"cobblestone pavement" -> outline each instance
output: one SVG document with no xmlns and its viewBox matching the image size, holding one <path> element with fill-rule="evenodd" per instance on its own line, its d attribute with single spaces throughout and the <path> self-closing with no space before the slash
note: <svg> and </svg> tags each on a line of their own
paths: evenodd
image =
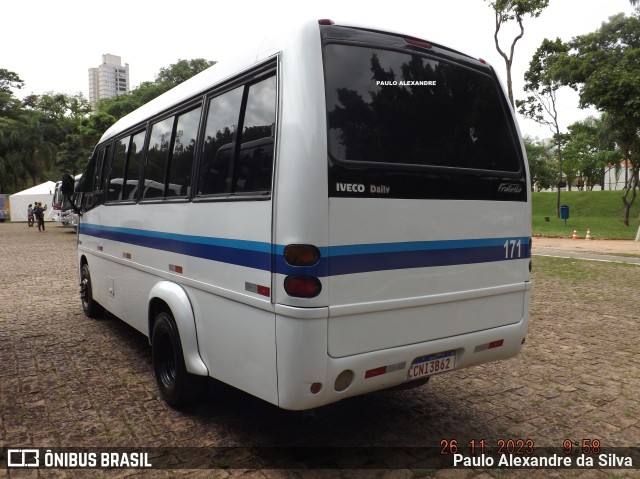
<svg viewBox="0 0 640 479">
<path fill-rule="evenodd" d="M 428 385 L 413 390 L 381 392 L 337 403 L 308 414 L 286 412 L 239 392 L 212 382 L 204 401 L 178 412 L 158 399 L 147 339 L 111 316 L 97 321 L 84 318 L 79 301 L 76 271 L 75 233 L 51 223 L 44 234 L 21 223 L 0 225 L 0 448 L 13 447 L 162 447 L 202 447 L 224 453 L 211 469 L 38 470 L 0 469 L 0 477 L 25 478 L 107 477 L 322 478 L 529 478 L 640 478 L 640 469 L 541 470 L 433 469 L 421 462 L 422 446 L 439 447 L 442 440 L 456 440 L 461 444 L 484 439 L 490 447 L 502 440 L 532 439 L 536 446 L 562 447 L 564 440 L 600 440 L 603 446 L 640 446 L 640 346 L 638 338 L 638 298 L 640 270 L 637 266 L 535 257 L 529 334 L 522 354 L 513 359 L 434 377 Z M 278 447 L 287 454 L 292 446 L 318 447 L 349 446 L 356 448 L 342 469 L 294 469 L 290 460 L 284 468 L 270 461 L 268 454 Z M 232 468 L 239 454 L 243 469 Z"/>
</svg>

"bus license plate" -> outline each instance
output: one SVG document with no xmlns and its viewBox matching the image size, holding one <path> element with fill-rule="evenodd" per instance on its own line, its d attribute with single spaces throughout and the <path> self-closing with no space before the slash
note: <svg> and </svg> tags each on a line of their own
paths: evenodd
<svg viewBox="0 0 640 479">
<path fill-rule="evenodd" d="M 455 351 L 449 351 L 432 355 L 419 357 L 413 360 L 409 368 L 408 379 L 416 379 L 455 369 Z"/>
</svg>

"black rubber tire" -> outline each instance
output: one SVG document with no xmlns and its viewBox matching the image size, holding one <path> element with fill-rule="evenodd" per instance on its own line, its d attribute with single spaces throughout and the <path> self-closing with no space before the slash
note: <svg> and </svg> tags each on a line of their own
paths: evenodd
<svg viewBox="0 0 640 479">
<path fill-rule="evenodd" d="M 175 408 L 185 405 L 193 401 L 201 394 L 204 381 L 203 377 L 187 373 L 179 333 L 174 319 L 169 312 L 163 311 L 156 315 L 152 336 L 152 359 L 155 377 L 163 400 Z"/>
<path fill-rule="evenodd" d="M 80 293 L 83 310 L 85 315 L 90 318 L 98 318 L 103 314 L 104 308 L 93 299 L 92 286 L 88 264 L 84 263 L 81 268 L 80 289 L 81 287 Z"/>
</svg>

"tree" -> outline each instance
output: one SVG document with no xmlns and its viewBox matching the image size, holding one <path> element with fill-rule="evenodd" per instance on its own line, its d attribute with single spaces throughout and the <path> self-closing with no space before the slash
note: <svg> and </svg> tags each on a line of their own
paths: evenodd
<svg viewBox="0 0 640 479">
<path fill-rule="evenodd" d="M 87 144 L 80 135 L 79 128 L 82 121 L 87 118 L 91 112 L 91 105 L 81 94 L 71 95 L 50 92 L 28 100 L 33 113 L 37 115 L 38 124 L 32 136 L 33 141 L 36 142 L 35 150 L 32 146 L 33 154 L 32 161 L 39 165 L 41 173 L 48 177 L 59 177 L 60 173 L 66 171 L 78 171 L 79 165 L 86 162 L 88 156 L 87 149 L 93 146 Z"/>
<path fill-rule="evenodd" d="M 42 179 L 53 173 L 52 168 L 54 164 L 57 151 L 57 145 L 56 141 L 59 137 L 56 130 L 56 123 L 48 121 L 40 111 L 31 111 L 26 113 L 24 119 L 20 125 L 20 150 L 24 162 L 24 166 L 31 179 L 31 185 L 36 185 Z"/>
<path fill-rule="evenodd" d="M 215 64 L 215 62 L 206 60 L 201 58 L 189 60 L 178 60 L 178 62 L 166 68 L 161 68 L 156 77 L 155 83 L 173 87 L 183 82 L 198 73 Z"/>
<path fill-rule="evenodd" d="M 65 152 L 67 158 L 79 157 L 79 154 L 72 154 L 67 145 L 74 145 L 80 122 L 90 114 L 90 103 L 79 94 L 74 96 L 50 92 L 42 95 L 29 95 L 21 101 L 14 97 L 10 91 L 0 92 L 0 190 L 16 191 L 35 184 L 43 180 L 59 176 L 58 166 L 60 153 Z M 87 154 L 84 150 L 82 162 L 86 161 Z M 15 81 L 18 75 L 11 75 L 11 81 Z"/>
<path fill-rule="evenodd" d="M 25 178 L 23 171 L 22 164 L 17 157 L 14 152 L 19 143 L 18 123 L 16 120 L 0 115 L 0 193 L 9 192 L 13 191 L 12 185 L 16 183 L 19 178 Z"/>
<path fill-rule="evenodd" d="M 529 70 L 524 74 L 525 82 L 524 91 L 530 93 L 526 100 L 516 100 L 517 108 L 523 116 L 530 118 L 542 125 L 549 127 L 556 145 L 556 151 L 558 169 L 557 180 L 557 199 L 556 203 L 557 217 L 560 217 L 561 185 L 563 178 L 562 136 L 559 125 L 557 103 L 557 90 L 563 85 L 549 74 L 561 54 L 566 53 L 567 48 L 558 37 L 554 42 L 545 38 L 530 61 Z"/>
<path fill-rule="evenodd" d="M 566 157 L 564 154 L 566 145 L 569 139 L 569 135 L 565 133 L 560 135 L 560 140 L 556 142 L 558 143 L 562 149 L 562 156 L 560 157 L 562 162 L 562 167 L 558 166 L 560 170 L 562 170 L 563 177 L 560 183 L 563 186 L 569 191 L 571 191 L 574 185 L 580 186 L 580 166 L 579 157 L 573 156 Z M 558 191 L 558 202 L 560 198 L 560 194 Z M 558 209 L 559 205 L 557 205 Z"/>
<path fill-rule="evenodd" d="M 21 137 L 19 130 L 22 110 L 20 101 L 13 96 L 12 89 L 21 87 L 23 83 L 16 73 L 4 69 L 0 69 L 0 193 L 7 191 L 12 192 L 12 185 L 20 178 L 24 178 L 25 176 L 19 156 L 15 154 L 15 150 L 19 147 Z"/>
<path fill-rule="evenodd" d="M 609 165 L 617 165 L 622 159 L 621 151 L 616 148 L 615 143 L 607 126 L 602 118 L 589 117 L 584 120 L 574 123 L 568 127 L 567 141 L 564 147 L 564 155 L 567 160 L 576 164 L 584 186 L 590 189 L 599 184 L 604 191 L 604 169 Z"/>
<path fill-rule="evenodd" d="M 550 188 L 554 183 L 556 177 L 555 172 L 556 168 L 552 160 L 552 155 L 549 146 L 538 140 L 525 135 L 523 139 L 527 155 L 531 179 L 532 191 L 539 191 Z"/>
<path fill-rule="evenodd" d="M 505 61 L 507 76 L 507 82 L 508 96 L 512 106 L 515 106 L 513 95 L 512 78 L 511 70 L 513 61 L 516 43 L 524 36 L 524 27 L 523 23 L 524 17 L 528 15 L 535 19 L 541 14 L 542 10 L 548 6 L 549 0 L 486 0 L 494 11 L 495 15 L 495 27 L 494 38 L 496 49 Z M 519 34 L 515 36 L 511 43 L 508 54 L 500 47 L 499 36 L 500 31 L 504 24 L 515 20 L 519 28 Z"/>
<path fill-rule="evenodd" d="M 91 155 L 93 145 L 87 145 L 87 142 L 81 134 L 75 132 L 66 135 L 64 142 L 60 146 L 60 150 L 57 156 L 56 165 L 59 171 L 75 174 L 81 171 Z"/>
<path fill-rule="evenodd" d="M 21 89 L 24 83 L 15 72 L 0 68 L 0 92 L 5 93 L 11 93 L 11 89 Z"/>
<path fill-rule="evenodd" d="M 550 75 L 580 92 L 580 107 L 592 106 L 607 114 L 607 120 L 613 132 L 616 143 L 632 172 L 627 179 L 622 199 L 625 209 L 624 224 L 629 227 L 629 213 L 636 196 L 639 183 L 640 151 L 640 74 L 640 11 L 636 11 L 630 18 L 621 13 L 612 17 L 594 32 L 574 38 L 567 46 L 567 53 L 561 55 L 554 64 Z"/>
<path fill-rule="evenodd" d="M 4 69 L 0 69 L 0 119 L 5 118 L 10 118 L 14 119 L 19 116 L 20 104 L 19 100 L 13 96 L 12 89 L 19 89 L 22 87 L 23 83 L 16 73 Z"/>
</svg>

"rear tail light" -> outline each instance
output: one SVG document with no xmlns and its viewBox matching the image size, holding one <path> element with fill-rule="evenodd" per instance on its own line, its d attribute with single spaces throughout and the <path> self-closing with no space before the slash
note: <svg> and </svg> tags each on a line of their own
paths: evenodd
<svg viewBox="0 0 640 479">
<path fill-rule="evenodd" d="M 284 288 L 286 293 L 290 296 L 304 298 L 311 298 L 316 296 L 321 292 L 322 286 L 320 281 L 318 278 L 310 276 L 287 276 L 284 281 Z"/>
<path fill-rule="evenodd" d="M 319 19 L 318 22 L 321 25 L 334 25 L 334 23 L 332 20 L 328 19 Z"/>
<path fill-rule="evenodd" d="M 287 294 L 296 298 L 313 298 L 319 295 L 322 290 L 322 284 L 319 279 L 314 276 L 293 276 L 287 276 L 284 280 L 284 289 Z M 320 250 L 313 245 L 303 244 L 290 244 L 285 247 L 284 252 L 284 260 L 291 266 L 313 266 L 320 261 Z"/>
<path fill-rule="evenodd" d="M 320 281 L 316 276 L 300 275 L 290 275 L 285 278 L 284 283 L 284 287 L 285 291 L 289 296 L 303 298 L 312 298 L 317 296 L 321 292 L 322 286 Z M 320 252 L 318 248 L 312 245 L 298 244 L 292 244 L 286 246 L 284 250 L 284 259 L 287 264 L 294 267 L 311 267 L 317 264 L 320 259 Z"/>
<path fill-rule="evenodd" d="M 317 247 L 310 245 L 300 245 L 294 244 L 285 246 L 284 255 L 285 261 L 292 266 L 313 266 L 320 260 L 320 252 Z"/>
</svg>

